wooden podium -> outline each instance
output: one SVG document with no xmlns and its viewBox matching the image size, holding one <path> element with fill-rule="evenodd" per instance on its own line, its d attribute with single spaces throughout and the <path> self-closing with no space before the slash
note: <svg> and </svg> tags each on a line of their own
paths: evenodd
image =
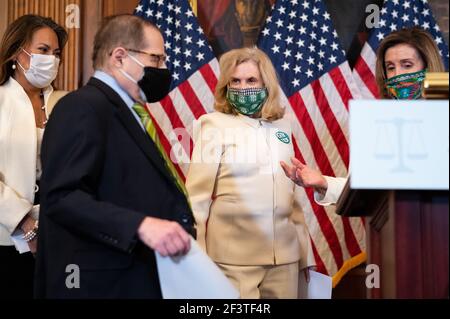
<svg viewBox="0 0 450 319">
<path fill-rule="evenodd" d="M 367 254 L 368 258 L 367 264 L 375 264 L 379 266 L 380 272 L 380 288 L 367 289 L 367 298 L 449 298 L 449 292 L 449 199 L 447 191 L 405 191 L 353 190 L 347 185 L 337 204 L 337 212 L 345 216 L 365 216 Z"/>
<path fill-rule="evenodd" d="M 425 82 L 425 100 L 413 102 L 388 101 L 366 102 L 350 102 L 350 169 L 352 173 L 337 204 L 337 213 L 346 216 L 365 216 L 367 263 L 378 265 L 380 272 L 380 288 L 367 288 L 367 298 L 449 298 L 449 192 L 448 169 L 449 165 L 448 144 L 448 73 L 429 73 Z M 386 133 L 389 124 L 393 133 L 385 140 L 379 138 L 380 133 Z M 412 145 L 420 148 L 414 154 L 406 149 Z M 422 130 L 414 138 L 408 139 L 413 133 Z M 428 101 L 428 99 L 438 99 L 441 101 Z M 406 130 L 408 123 L 412 129 Z M 389 154 L 386 150 L 393 151 Z"/>
</svg>

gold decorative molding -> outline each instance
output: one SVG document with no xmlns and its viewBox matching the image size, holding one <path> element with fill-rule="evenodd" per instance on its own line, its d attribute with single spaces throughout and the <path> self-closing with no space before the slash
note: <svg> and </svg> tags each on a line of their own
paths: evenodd
<svg viewBox="0 0 450 319">
<path fill-rule="evenodd" d="M 424 97 L 427 99 L 449 99 L 449 72 L 438 72 L 436 73 L 427 73 L 425 78 L 424 85 Z"/>
<path fill-rule="evenodd" d="M 198 12 L 197 7 L 198 9 L 197 5 L 197 1 L 199 0 L 189 0 L 189 2 L 191 6 L 192 10 L 197 17 L 197 10 Z"/>
</svg>

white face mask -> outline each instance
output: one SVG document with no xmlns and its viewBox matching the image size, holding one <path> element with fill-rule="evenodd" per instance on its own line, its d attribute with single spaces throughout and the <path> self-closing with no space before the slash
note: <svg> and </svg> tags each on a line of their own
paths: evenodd
<svg viewBox="0 0 450 319">
<path fill-rule="evenodd" d="M 23 71 L 26 78 L 30 84 L 37 88 L 44 88 L 50 85 L 55 79 L 57 75 L 60 59 L 53 55 L 31 54 L 26 51 L 22 49 L 30 58 L 29 69 L 25 70 L 17 60 L 17 63 Z"/>
</svg>

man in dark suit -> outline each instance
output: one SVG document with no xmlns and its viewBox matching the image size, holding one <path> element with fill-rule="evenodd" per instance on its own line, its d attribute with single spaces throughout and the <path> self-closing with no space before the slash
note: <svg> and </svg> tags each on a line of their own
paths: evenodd
<svg viewBox="0 0 450 319">
<path fill-rule="evenodd" d="M 168 93 L 170 85 L 170 73 L 165 69 L 164 40 L 157 27 L 137 16 L 123 15 L 106 19 L 95 38 L 93 60 L 96 72 L 87 85 L 63 98 L 56 106 L 46 128 L 42 149 L 43 175 L 41 181 L 41 209 L 39 225 L 35 296 L 39 298 L 162 298 L 155 259 L 155 251 L 165 256 L 184 254 L 190 249 L 190 234 L 195 236 L 194 221 L 188 201 L 161 153 L 134 107 L 158 100 Z"/>
</svg>

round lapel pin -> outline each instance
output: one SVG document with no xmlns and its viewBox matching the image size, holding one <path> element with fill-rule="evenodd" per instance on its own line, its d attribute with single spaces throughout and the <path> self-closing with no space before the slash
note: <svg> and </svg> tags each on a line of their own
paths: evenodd
<svg viewBox="0 0 450 319">
<path fill-rule="evenodd" d="M 282 142 L 286 144 L 289 144 L 290 142 L 290 137 L 285 132 L 279 131 L 276 134 L 277 138 Z"/>
</svg>

